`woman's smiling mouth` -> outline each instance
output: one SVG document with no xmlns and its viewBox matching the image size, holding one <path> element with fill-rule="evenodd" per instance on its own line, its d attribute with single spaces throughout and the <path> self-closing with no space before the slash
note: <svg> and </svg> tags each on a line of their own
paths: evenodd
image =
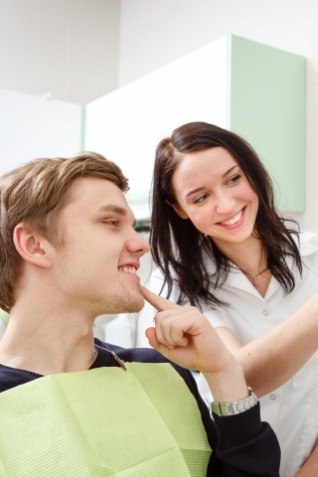
<svg viewBox="0 0 318 477">
<path fill-rule="evenodd" d="M 246 207 L 246 206 L 242 208 L 242 209 L 229 219 L 221 222 L 218 222 L 217 225 L 227 228 L 232 229 L 237 227 L 241 225 L 245 217 Z"/>
</svg>

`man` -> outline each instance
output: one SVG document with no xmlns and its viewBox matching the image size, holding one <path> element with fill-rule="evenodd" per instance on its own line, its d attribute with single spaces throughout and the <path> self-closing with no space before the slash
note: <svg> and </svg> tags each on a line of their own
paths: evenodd
<svg viewBox="0 0 318 477">
<path fill-rule="evenodd" d="M 127 189 L 127 181 L 118 167 L 98 154 L 84 153 L 69 159 L 40 159 L 29 163 L 3 176 L 0 182 L 1 206 L 0 269 L 0 306 L 11 313 L 9 323 L 0 345 L 0 402 L 3 439 L 0 434 L 0 476 L 14 475 L 39 476 L 83 476 L 90 475 L 161 476 L 211 475 L 218 476 L 278 476 L 279 448 L 275 435 L 268 425 L 260 422 L 259 409 L 255 395 L 247 388 L 241 367 L 223 345 L 203 315 L 194 308 L 183 308 L 140 287 L 137 271 L 140 257 L 149 250 L 148 244 L 134 231 L 134 218 L 123 194 Z M 136 312 L 142 308 L 145 299 L 158 309 L 155 325 L 147 330 L 148 339 L 159 351 L 140 349 L 126 350 L 94 340 L 92 330 L 94 319 L 102 313 Z M 183 368 L 200 370 L 204 373 L 216 401 L 213 405 L 215 424 L 210 418 L 208 410 L 201 401 L 191 374 Z"/>
</svg>

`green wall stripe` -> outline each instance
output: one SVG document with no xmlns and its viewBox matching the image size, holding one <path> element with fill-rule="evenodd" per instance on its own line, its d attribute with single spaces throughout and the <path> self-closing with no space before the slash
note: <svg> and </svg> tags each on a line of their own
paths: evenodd
<svg viewBox="0 0 318 477">
<path fill-rule="evenodd" d="M 305 58 L 248 40 L 231 35 L 231 80 L 230 103 L 231 107 L 229 117 L 231 129 L 246 138 L 255 149 L 266 166 L 274 182 L 276 202 L 279 209 L 300 212 L 305 211 L 305 168 L 306 146 L 306 63 Z"/>
</svg>

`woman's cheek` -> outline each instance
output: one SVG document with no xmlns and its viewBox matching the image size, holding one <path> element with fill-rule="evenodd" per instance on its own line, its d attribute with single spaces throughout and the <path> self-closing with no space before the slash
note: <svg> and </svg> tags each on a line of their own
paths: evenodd
<svg viewBox="0 0 318 477">
<path fill-rule="evenodd" d="M 209 226 L 211 219 L 211 214 L 207 211 L 209 210 L 201 210 L 196 212 L 190 219 L 195 227 L 202 233 L 206 233 L 206 231 Z"/>
</svg>

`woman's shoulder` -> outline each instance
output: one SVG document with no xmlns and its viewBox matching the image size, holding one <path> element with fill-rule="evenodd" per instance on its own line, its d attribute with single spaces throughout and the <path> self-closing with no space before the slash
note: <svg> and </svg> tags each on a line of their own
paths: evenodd
<svg viewBox="0 0 318 477">
<path fill-rule="evenodd" d="M 298 246 L 303 268 L 302 278 L 301 282 L 304 283 L 304 279 L 306 282 L 306 277 L 309 279 L 314 280 L 313 283 L 315 283 L 318 276 L 318 234 L 310 232 L 304 231 L 299 233 L 299 234 L 295 240 Z M 288 256 L 287 261 L 291 267 L 295 267 L 295 264 L 291 262 L 291 258 Z M 307 269 L 307 273 L 305 272 Z"/>
<path fill-rule="evenodd" d="M 302 258 L 311 257 L 315 255 L 317 255 L 318 257 L 318 234 L 306 231 L 303 231 L 299 233 L 299 238 L 298 242 L 300 254 Z"/>
<path fill-rule="evenodd" d="M 167 290 L 168 290 L 164 275 L 160 268 L 155 268 L 153 271 L 149 280 L 145 285 L 153 292 L 163 296 L 167 296 Z M 177 277 L 175 272 L 171 267 L 171 275 L 173 280 L 172 289 L 169 299 L 172 301 L 177 301 L 180 293 L 180 289 L 177 283 Z"/>
</svg>

